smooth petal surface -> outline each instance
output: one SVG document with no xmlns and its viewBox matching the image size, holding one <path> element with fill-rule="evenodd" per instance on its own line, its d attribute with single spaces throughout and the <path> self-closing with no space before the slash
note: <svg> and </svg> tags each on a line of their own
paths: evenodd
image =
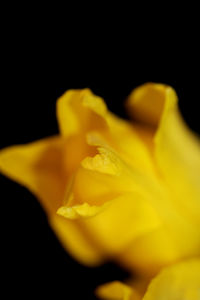
<svg viewBox="0 0 200 300">
<path fill-rule="evenodd" d="M 157 172 L 157 180 L 166 187 L 165 197 L 157 196 L 152 199 L 152 204 L 161 217 L 163 224 L 161 227 L 140 237 L 129 246 L 126 251 L 122 254 L 123 260 L 127 260 L 129 266 L 133 261 L 133 268 L 139 269 L 147 273 L 156 272 L 163 266 L 176 261 L 181 258 L 186 258 L 200 253 L 200 236 L 198 228 L 200 217 L 200 182 L 199 178 L 200 170 L 200 147 L 199 140 L 186 126 L 182 120 L 178 110 L 176 93 L 171 87 L 159 84 L 146 84 L 133 91 L 128 100 L 129 113 L 133 116 L 133 126 L 140 128 L 145 125 L 152 128 L 150 133 L 152 158 Z M 145 133 L 148 134 L 148 128 Z M 149 143 L 145 144 L 149 147 Z"/>
<path fill-rule="evenodd" d="M 0 151 L 0 171 L 11 179 L 12 179 L 22 184 L 39 197 L 47 212 L 55 212 L 62 202 L 65 193 L 66 183 L 66 172 L 64 168 L 63 152 L 64 148 L 64 141 L 58 137 L 51 137 L 53 138 L 48 138 L 32 143 L 25 145 L 9 147 Z"/>
<path fill-rule="evenodd" d="M 160 84 L 151 83 L 147 83 L 140 86 L 132 91 L 132 92 L 129 96 L 126 104 L 128 112 L 132 117 L 136 121 L 140 123 L 144 123 L 152 127 L 158 126 L 162 114 L 165 106 L 165 92 L 168 87 L 166 85 Z"/>
<path fill-rule="evenodd" d="M 190 218 L 190 222 L 194 222 L 200 226 L 200 176 L 199 178 L 200 170 L 200 140 L 187 128 L 180 115 L 177 106 L 177 97 L 175 93 L 172 89 L 169 88 L 165 90 L 166 105 L 155 137 L 155 155 L 156 161 L 163 178 L 172 190 L 175 196 L 177 208 L 181 210 L 185 217 Z"/>
<path fill-rule="evenodd" d="M 120 257 L 118 257 L 118 261 L 121 261 L 122 265 L 126 266 L 131 270 L 137 271 L 140 275 L 144 275 L 146 277 L 150 276 L 154 276 L 159 270 L 168 265 L 174 263 L 182 258 L 182 259 L 199 255 L 200 251 L 199 248 L 199 232 L 198 227 L 194 227 L 188 223 L 187 224 L 183 223 L 183 228 L 177 220 L 174 220 L 171 225 L 169 224 L 161 226 L 158 228 L 138 237 L 138 238 L 128 245 L 128 247 L 122 251 Z"/>
<path fill-rule="evenodd" d="M 161 177 L 168 185 L 175 197 L 174 198 L 177 208 L 190 218 L 191 222 L 195 222 L 199 224 L 200 216 L 200 180 L 198 174 L 200 174 L 200 139 L 191 132 L 185 124 L 180 115 L 178 108 L 178 99 L 174 90 L 170 87 L 165 85 L 149 83 L 141 86 L 134 90 L 128 99 L 127 104 L 128 109 L 134 120 L 142 124 L 146 124 L 150 127 L 154 128 L 154 138 L 153 136 L 154 148 L 153 152 L 155 160 L 155 164 Z"/>
<path fill-rule="evenodd" d="M 173 265 L 167 268 L 162 271 L 152 280 L 144 297 L 143 300 L 180 300 L 200 300 L 200 259 L 195 259 L 178 263 L 180 264 Z"/>
<path fill-rule="evenodd" d="M 82 224 L 77 221 L 75 222 L 70 219 L 67 219 L 59 215 L 53 215 L 49 216 L 49 222 L 52 228 L 61 242 L 64 248 L 76 259 L 81 263 L 88 266 L 95 266 L 100 264 L 106 259 L 105 254 L 102 250 L 95 242 L 94 238 L 88 234 L 86 230 L 84 230 Z"/>
<path fill-rule="evenodd" d="M 106 125 L 104 118 L 107 112 L 107 108 L 103 100 L 99 97 L 95 95 L 88 89 L 81 90 L 71 90 L 67 91 L 64 95 L 59 98 L 57 102 L 57 116 L 60 132 L 64 136 L 70 136 L 79 134 L 79 135 L 83 134 L 89 130 L 95 130 L 103 129 Z"/>
</svg>

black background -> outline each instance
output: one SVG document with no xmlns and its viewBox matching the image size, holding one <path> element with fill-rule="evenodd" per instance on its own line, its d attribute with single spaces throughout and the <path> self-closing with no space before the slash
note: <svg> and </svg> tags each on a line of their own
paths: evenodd
<svg viewBox="0 0 200 300">
<path fill-rule="evenodd" d="M 38 37 L 31 33 L 21 35 L 13 28 L 14 32 L 10 38 L 11 42 L 4 49 L 1 72 L 2 76 L 2 87 L 0 113 L 0 147 L 29 142 L 54 134 L 58 132 L 55 114 L 55 107 L 56 99 L 68 89 L 90 87 L 94 93 L 103 97 L 110 109 L 121 116 L 126 117 L 123 107 L 124 100 L 134 87 L 149 81 L 165 83 L 175 87 L 180 100 L 180 108 L 185 119 L 193 130 L 200 134 L 199 117 L 199 59 L 196 53 L 195 45 L 191 44 L 190 52 L 184 51 L 185 41 L 177 47 L 173 43 L 166 49 L 169 39 L 165 36 L 162 41 L 155 44 L 157 37 L 152 39 L 151 34 L 147 32 L 143 46 L 137 41 L 134 33 L 130 34 L 125 40 L 116 39 L 111 46 L 109 42 L 113 35 L 105 41 L 97 33 L 86 39 L 87 34 L 84 32 L 78 36 L 66 34 L 58 37 L 54 40 L 44 32 Z M 0 175 L 0 185 L 2 225 L 2 247 L 4 251 L 1 259 L 5 266 L 2 270 L 5 281 L 7 295 L 11 292 L 27 299 L 33 295 L 44 297 L 55 295 L 56 299 L 95 299 L 93 292 L 96 286 L 104 282 L 125 278 L 129 275 L 111 262 L 101 267 L 92 269 L 81 266 L 64 251 L 48 226 L 45 214 L 34 196 L 21 186 Z"/>
</svg>

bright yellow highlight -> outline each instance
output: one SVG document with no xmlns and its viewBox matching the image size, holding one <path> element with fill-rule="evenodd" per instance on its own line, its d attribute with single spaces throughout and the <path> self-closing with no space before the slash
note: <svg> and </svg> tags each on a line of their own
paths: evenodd
<svg viewBox="0 0 200 300">
<path fill-rule="evenodd" d="M 132 117 L 132 121 L 123 120 L 111 113 L 101 98 L 96 96 L 88 89 L 67 91 L 57 102 L 57 117 L 60 130 L 59 135 L 25 145 L 9 147 L 0 151 L 0 171 L 10 178 L 24 185 L 36 195 L 41 202 L 48 216 L 49 223 L 66 249 L 82 263 L 93 266 L 111 258 L 142 276 L 147 277 L 157 273 L 163 267 L 183 259 L 198 256 L 200 252 L 200 146 L 199 140 L 185 125 L 179 113 L 176 93 L 171 87 L 160 84 L 149 83 L 139 87 L 131 93 L 127 101 L 127 110 Z"/>
</svg>

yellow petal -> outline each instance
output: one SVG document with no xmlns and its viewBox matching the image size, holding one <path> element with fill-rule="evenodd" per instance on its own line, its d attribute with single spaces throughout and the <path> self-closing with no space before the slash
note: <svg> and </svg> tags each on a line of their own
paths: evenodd
<svg viewBox="0 0 200 300">
<path fill-rule="evenodd" d="M 169 197 L 158 197 L 154 197 L 150 199 L 152 206 L 159 215 L 161 222 L 160 226 L 154 230 L 141 235 L 124 249 L 121 253 L 121 255 L 118 259 L 124 263 L 129 269 L 136 270 L 141 273 L 145 273 L 148 277 L 159 271 L 162 267 L 175 262 L 181 259 L 199 255 L 200 251 L 200 234 L 199 227 L 188 219 L 183 216 L 182 211 L 177 210 L 173 200 L 173 194 Z"/>
<path fill-rule="evenodd" d="M 143 235 L 141 235 L 124 249 L 118 259 L 125 266 L 131 270 L 137 271 L 140 275 L 144 274 L 149 277 L 155 275 L 159 270 L 168 265 L 177 262 L 178 260 L 197 255 L 199 255 L 200 251 L 200 244 L 199 231 L 197 227 L 195 231 L 195 229 L 191 228 L 189 224 L 185 225 L 183 222 L 184 227 L 177 230 L 176 226 L 177 226 L 176 222 L 172 221 L 171 228 L 168 226 L 161 226 L 150 232 L 148 232 Z"/>
<path fill-rule="evenodd" d="M 171 89 L 169 88 L 164 91 L 166 101 L 165 108 L 155 138 L 155 156 L 158 167 L 164 179 L 171 189 L 175 196 L 177 208 L 181 211 L 184 216 L 190 218 L 190 221 L 200 225 L 200 176 L 199 178 L 200 170 L 200 141 L 187 127 L 184 123 L 179 113 L 176 102 L 177 98 L 176 93 Z"/>
<path fill-rule="evenodd" d="M 103 101 L 100 97 L 96 96 L 88 89 L 84 89 L 82 90 L 71 90 L 67 91 L 64 95 L 59 98 L 57 102 L 57 117 L 61 134 L 65 136 L 68 136 L 85 133 L 88 129 L 99 129 L 102 127 L 104 128 L 105 124 L 104 117 L 105 117 L 107 108 Z"/>
<path fill-rule="evenodd" d="M 66 156 L 70 147 L 74 146 L 74 144 L 71 145 L 68 140 L 67 144 L 68 148 L 66 148 L 66 141 L 58 137 L 51 137 L 32 143 L 25 145 L 9 147 L 0 151 L 0 171 L 11 179 L 12 179 L 22 184 L 35 194 L 40 200 L 48 216 L 48 220 L 52 228 L 56 233 L 63 246 L 75 257 L 81 262 L 88 265 L 94 265 L 99 264 L 102 259 L 103 255 L 99 253 L 99 249 L 93 245 L 92 241 L 78 224 L 56 214 L 57 209 L 61 206 L 67 192 L 67 186 L 70 186 L 70 181 L 69 177 L 72 167 L 69 168 L 69 164 L 66 165 Z M 73 160 L 72 155 L 70 160 Z"/>
<path fill-rule="evenodd" d="M 58 213 L 64 217 L 71 219 L 81 219 L 82 228 L 85 228 L 90 235 L 94 237 L 100 248 L 105 250 L 107 254 L 112 255 L 117 253 L 133 240 L 140 235 L 150 231 L 160 226 L 160 220 L 150 203 L 148 187 L 146 191 L 146 177 L 133 170 L 123 162 L 117 154 L 110 148 L 98 147 L 99 154 L 93 157 L 89 157 L 83 160 L 82 164 L 75 176 L 68 201 L 66 201 L 65 205 L 59 208 Z"/>
<path fill-rule="evenodd" d="M 26 145 L 9 147 L 0 151 L 0 171 L 11 179 L 12 179 L 22 184 L 39 197 L 47 212 L 55 212 L 61 204 L 64 197 L 66 185 L 66 174 L 63 161 L 63 140 L 57 137 L 51 137 L 53 138 L 48 138 L 32 143 Z"/>
<path fill-rule="evenodd" d="M 112 281 L 114 282 L 107 283 L 103 285 L 98 287 L 96 290 L 96 295 L 102 299 L 107 300 L 137 300 L 141 299 L 137 293 L 131 288 L 129 286 L 118 281 Z"/>
<path fill-rule="evenodd" d="M 175 202 L 177 209 L 181 210 L 184 215 L 190 218 L 191 222 L 195 222 L 199 224 L 200 216 L 200 181 L 199 177 L 200 171 L 200 141 L 187 127 L 184 123 L 180 115 L 177 104 L 178 100 L 175 91 L 170 87 L 165 85 L 149 83 L 141 86 L 134 90 L 128 99 L 127 105 L 130 113 L 133 116 L 134 120 L 153 127 L 155 132 L 154 141 L 154 150 L 155 164 L 161 177 L 168 185 L 174 195 Z"/>
<path fill-rule="evenodd" d="M 133 263 L 133 267 L 137 268 L 147 273 L 156 272 L 163 266 L 181 259 L 200 254 L 200 233 L 198 229 L 200 218 L 200 182 L 199 178 L 200 170 L 200 146 L 198 138 L 194 136 L 184 123 L 178 110 L 176 94 L 172 88 L 164 85 L 156 84 L 146 84 L 133 91 L 128 100 L 128 108 L 135 119 L 136 129 L 144 124 L 152 127 L 153 135 L 151 134 L 154 161 L 157 171 L 157 179 L 166 186 L 166 190 L 163 197 L 156 197 L 152 198 L 152 204 L 163 220 L 163 226 L 138 238 L 122 255 L 129 266 Z"/>
<path fill-rule="evenodd" d="M 109 201 L 106 205 L 94 214 L 92 216 L 87 208 L 82 212 L 81 218 L 79 213 L 79 221 L 81 225 L 96 241 L 100 249 L 104 249 L 106 253 L 112 255 L 119 252 L 134 239 L 138 236 L 155 228 L 160 224 L 156 214 L 148 203 L 141 195 L 133 194 L 124 194 L 114 199 Z M 62 208 L 58 213 L 68 218 L 73 218 L 74 216 L 68 213 Z"/>
<path fill-rule="evenodd" d="M 95 237 L 97 244 L 109 254 L 117 253 L 139 235 L 149 231 L 160 226 L 160 220 L 151 205 L 149 199 L 149 191 L 145 190 L 146 186 L 145 178 L 127 166 L 112 149 L 102 147 L 98 147 L 99 153 L 94 157 L 89 157 L 84 160 L 75 177 L 68 202 L 58 210 L 59 214 L 67 218 L 81 218 L 82 228 L 86 228 L 90 235 Z"/>
<path fill-rule="evenodd" d="M 95 242 L 91 236 L 89 236 L 82 226 L 78 221 L 74 222 L 73 220 L 67 219 L 61 216 L 53 214 L 49 218 L 49 222 L 51 227 L 52 227 L 63 246 L 71 256 L 75 258 L 79 262 L 85 265 L 90 266 L 96 266 L 102 263 L 105 259 L 103 251 L 95 244 Z"/>
<path fill-rule="evenodd" d="M 133 90 L 133 91 L 129 96 L 127 102 L 127 106 L 129 114 L 132 116 L 134 120 L 140 122 L 140 123 L 144 123 L 154 127 L 158 125 L 165 106 L 165 92 L 168 87 L 165 85 L 161 84 L 147 83 Z"/>
<path fill-rule="evenodd" d="M 119 153 L 107 145 L 99 142 L 100 146 L 97 146 L 98 154 L 92 157 L 87 157 L 82 161 L 81 166 L 74 177 L 73 188 L 73 197 L 74 201 L 70 201 L 69 205 L 73 204 L 74 205 L 80 204 L 86 202 L 92 205 L 100 205 L 109 200 L 127 192 L 136 192 L 144 195 L 144 197 L 149 198 L 154 189 L 160 189 L 160 187 L 152 176 L 148 176 L 145 170 L 141 169 L 133 168 L 129 165 L 121 158 Z"/>
<path fill-rule="evenodd" d="M 172 300 L 176 299 L 185 300 L 200 300 L 200 259 L 194 259 L 192 260 L 184 261 L 175 265 L 170 266 L 162 271 L 152 280 L 144 297 L 143 300 Z"/>
<path fill-rule="evenodd" d="M 85 148 L 85 135 L 90 132 L 95 131 L 102 135 L 116 150 L 119 150 L 124 159 L 136 166 L 141 167 L 150 172 L 152 172 L 154 168 L 152 164 L 150 156 L 143 142 L 130 124 L 126 121 L 119 118 L 108 111 L 103 99 L 95 95 L 88 89 L 82 90 L 72 90 L 68 91 L 61 97 L 57 100 L 57 117 L 61 134 L 68 137 L 71 136 L 79 136 L 79 140 L 83 141 L 77 146 L 81 149 Z"/>
</svg>

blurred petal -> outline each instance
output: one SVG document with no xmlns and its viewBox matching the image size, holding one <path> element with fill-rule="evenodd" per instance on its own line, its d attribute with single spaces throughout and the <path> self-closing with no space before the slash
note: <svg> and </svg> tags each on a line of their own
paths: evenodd
<svg viewBox="0 0 200 300">
<path fill-rule="evenodd" d="M 200 181 L 199 177 L 200 171 L 200 139 L 192 133 L 184 123 L 180 115 L 177 104 L 178 100 L 175 91 L 170 87 L 165 85 L 149 83 L 141 86 L 134 90 L 128 99 L 127 104 L 130 113 L 133 117 L 134 120 L 142 124 L 146 124 L 154 129 L 155 136 L 154 137 L 154 155 L 157 168 L 163 181 L 166 181 L 175 197 L 174 197 L 176 206 L 186 216 L 190 218 L 191 222 L 195 222 L 199 224 L 200 216 Z"/>
<path fill-rule="evenodd" d="M 58 213 L 64 217 L 70 219 L 80 219 L 81 226 L 87 230 L 91 236 L 95 236 L 95 239 L 100 248 L 103 248 L 108 254 L 112 255 L 118 253 L 138 236 L 154 229 L 160 226 L 160 220 L 150 203 L 148 184 L 151 188 L 151 182 L 146 181 L 146 177 L 135 171 L 122 161 L 118 155 L 112 149 L 104 147 L 98 147 L 99 154 L 93 157 L 88 157 L 82 161 L 82 165 L 77 172 L 74 178 L 73 183 L 69 197 L 65 204 L 59 208 Z"/>
<path fill-rule="evenodd" d="M 149 126 L 155 127 L 159 124 L 161 116 L 163 112 L 165 104 L 165 92 L 168 87 L 165 85 L 161 84 L 147 83 L 133 90 L 133 91 L 128 98 L 127 103 L 127 105 L 128 113 L 132 116 L 133 120 L 137 121 L 137 122 L 146 124 Z"/>
<path fill-rule="evenodd" d="M 57 137 L 51 137 L 53 138 L 48 138 L 32 143 L 26 145 L 9 147 L 0 151 L 0 171 L 11 179 L 12 179 L 22 184 L 39 197 L 47 211 L 48 212 L 55 212 L 63 201 L 66 185 L 66 174 L 63 161 L 63 147 L 64 143 L 63 140 Z"/>
<path fill-rule="evenodd" d="M 154 275 L 163 267 L 185 258 L 199 255 L 200 251 L 200 236 L 199 232 L 198 227 L 194 228 L 189 225 L 191 224 L 183 224 L 182 228 L 180 223 L 178 225 L 179 227 L 177 231 L 177 222 L 172 221 L 171 228 L 169 225 L 165 226 L 161 226 L 150 232 L 148 232 L 143 235 L 138 236 L 138 238 L 128 245 L 128 247 L 122 251 L 118 259 L 122 264 L 128 268 L 146 276 L 150 276 Z"/>
<path fill-rule="evenodd" d="M 107 141 L 112 146 L 121 153 L 122 157 L 132 165 L 144 168 L 147 172 L 152 172 L 154 168 L 149 154 L 143 142 L 130 124 L 126 121 L 121 119 L 108 111 L 103 99 L 95 95 L 88 89 L 82 90 L 72 90 L 68 91 L 61 97 L 57 100 L 57 117 L 61 134 L 65 136 L 79 136 L 80 143 L 79 144 L 79 149 L 87 148 L 86 143 L 85 136 L 87 133 L 95 131 L 102 135 Z"/>
<path fill-rule="evenodd" d="M 153 174 L 156 171 L 152 162 L 151 154 L 142 138 L 141 140 L 140 133 L 134 128 L 130 122 L 121 119 L 113 114 L 109 113 L 107 118 L 107 122 L 109 127 L 109 133 L 108 137 L 109 143 L 121 156 L 126 162 L 135 168 L 142 169 L 147 173 Z"/>
<path fill-rule="evenodd" d="M 26 145 L 9 147 L 0 151 L 0 171 L 11 179 L 12 179 L 22 184 L 35 194 L 41 201 L 48 215 L 48 220 L 63 246 L 75 257 L 84 264 L 90 265 L 99 264 L 103 256 L 99 254 L 99 249 L 93 245 L 92 241 L 81 228 L 78 223 L 73 222 L 57 215 L 56 214 L 57 209 L 61 206 L 66 196 L 67 190 L 70 186 L 69 174 L 69 164 L 66 165 L 66 155 L 69 149 L 72 145 L 67 143 L 68 147 L 66 149 L 66 141 L 58 137 L 51 137 L 32 143 Z M 73 160 L 72 155 L 70 160 Z"/>
<path fill-rule="evenodd" d="M 141 299 L 137 293 L 136 291 L 135 291 L 127 285 L 122 283 L 118 281 L 112 281 L 114 282 L 107 283 L 103 285 L 98 287 L 96 290 L 96 295 L 102 299 L 107 300 L 137 300 Z"/>
<path fill-rule="evenodd" d="M 67 204 L 75 203 L 73 204 L 80 204 L 86 202 L 92 205 L 100 205 L 108 200 L 127 192 L 137 192 L 148 198 L 151 197 L 151 193 L 155 190 L 159 193 L 160 187 L 153 177 L 148 175 L 145 170 L 134 168 L 127 164 L 121 157 L 121 155 L 112 148 L 100 140 L 96 141 L 96 148 L 97 154 L 92 157 L 88 156 L 81 162 L 81 166 L 74 177 L 73 188 L 73 199 L 76 201 L 71 201 Z M 90 185 L 87 183 L 90 182 Z"/>
<path fill-rule="evenodd" d="M 68 136 L 85 133 L 88 129 L 93 130 L 103 128 L 105 127 L 104 117 L 106 114 L 107 109 L 103 99 L 95 95 L 88 89 L 84 89 L 82 90 L 71 90 L 67 91 L 64 95 L 59 98 L 57 102 L 57 117 L 61 134 L 65 136 Z"/>
<path fill-rule="evenodd" d="M 177 106 L 177 97 L 174 91 L 170 88 L 165 90 L 165 96 L 166 102 L 164 111 L 155 138 L 155 155 L 156 161 L 163 178 L 169 185 L 175 197 L 177 207 L 186 217 L 190 218 L 190 221 L 200 225 L 200 176 L 199 178 L 200 170 L 200 141 L 187 127 L 184 123 L 179 113 Z"/>
<path fill-rule="evenodd" d="M 200 254 L 200 233 L 198 229 L 200 218 L 200 176 L 200 147 L 199 140 L 186 126 L 182 120 L 177 105 L 178 100 L 176 94 L 172 88 L 161 84 L 146 84 L 133 91 L 128 100 L 128 107 L 134 121 L 133 125 L 137 130 L 143 128 L 148 136 L 148 127 L 152 128 L 149 136 L 150 142 L 146 143 L 147 147 L 151 144 L 152 157 L 157 171 L 157 179 L 160 184 L 165 186 L 163 193 L 152 198 L 151 201 L 152 205 L 158 213 L 162 221 L 163 225 L 159 228 L 141 236 L 128 247 L 121 256 L 122 260 L 128 265 L 148 274 L 155 273 L 163 266 L 181 259 Z M 139 132 L 140 135 L 143 139 L 143 133 Z"/>
<path fill-rule="evenodd" d="M 63 246 L 68 252 L 70 254 L 79 262 L 88 266 L 95 266 L 100 264 L 105 258 L 103 253 L 99 247 L 95 243 L 94 239 L 86 232 L 82 226 L 78 221 L 74 222 L 73 220 L 69 220 L 61 216 L 57 215 L 51 215 L 49 219 L 50 224 Z"/>
<path fill-rule="evenodd" d="M 91 213 L 92 207 L 88 210 L 89 206 L 83 207 L 83 211 L 78 213 L 74 216 L 71 212 L 67 212 L 67 209 L 62 208 L 58 210 L 59 214 L 69 219 L 78 218 L 82 228 L 86 229 L 90 236 L 94 237 L 100 249 L 104 249 L 107 253 L 112 255 L 119 252 L 136 237 L 157 227 L 160 223 L 156 214 L 146 200 L 141 195 L 133 194 L 124 194 L 116 198 L 97 208 L 97 211 L 92 215 Z M 71 209 L 76 209 L 72 207 Z"/>
<path fill-rule="evenodd" d="M 144 297 L 143 300 L 172 300 L 176 299 L 185 300 L 200 300 L 200 259 L 194 259 L 192 260 L 184 261 L 175 265 L 170 266 L 162 271 L 152 280 Z"/>
<path fill-rule="evenodd" d="M 0 170 L 9 177 L 23 184 L 36 194 L 41 200 L 47 211 L 50 222 L 64 246 L 81 262 L 92 265 L 100 262 L 106 255 L 116 259 L 125 264 L 132 270 L 140 270 L 148 276 L 154 274 L 162 267 L 178 260 L 200 254 L 200 233 L 198 229 L 200 224 L 200 186 L 199 182 L 200 166 L 200 149 L 199 142 L 186 127 L 180 117 L 177 106 L 177 97 L 172 88 L 157 84 L 147 84 L 133 91 L 128 100 L 128 105 L 134 121 L 130 123 L 115 116 L 108 110 L 103 100 L 92 93 L 89 89 L 68 91 L 57 101 L 57 116 L 62 137 L 49 138 L 28 145 L 11 147 L 0 152 Z"/>
</svg>

